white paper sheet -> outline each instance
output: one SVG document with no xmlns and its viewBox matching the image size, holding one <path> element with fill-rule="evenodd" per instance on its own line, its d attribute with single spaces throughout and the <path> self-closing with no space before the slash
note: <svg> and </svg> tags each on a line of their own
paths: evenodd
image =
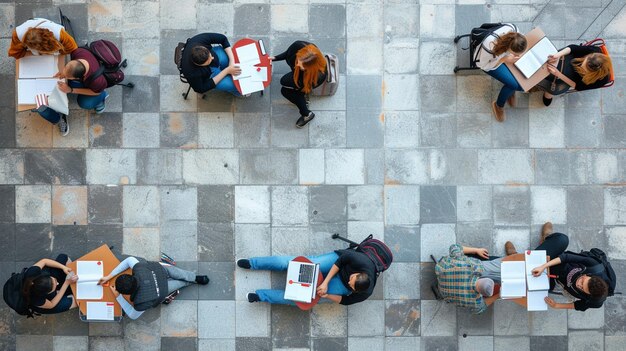
<svg viewBox="0 0 626 351">
<path fill-rule="evenodd" d="M 538 291 L 528 291 L 527 300 L 527 311 L 547 311 L 548 307 L 544 299 L 544 298 L 548 296 L 548 290 L 542 290 Z"/>
<path fill-rule="evenodd" d="M 234 81 L 235 80 L 239 80 L 252 77 L 256 69 L 256 67 L 251 65 L 240 65 L 241 72 L 239 75 L 233 76 Z"/>
<path fill-rule="evenodd" d="M 549 55 L 555 55 L 558 51 L 552 42 L 546 37 L 545 37 L 538 42 L 515 62 L 515 66 L 519 69 L 526 78 L 530 78 L 547 60 Z"/>
<path fill-rule="evenodd" d="M 239 80 L 239 82 L 241 89 L 241 93 L 244 95 L 263 90 L 264 86 L 262 82 L 253 81 L 251 78 L 247 78 Z"/>
<path fill-rule="evenodd" d="M 89 301 L 87 304 L 87 320 L 114 320 L 114 302 L 93 302 Z"/>
<path fill-rule="evenodd" d="M 97 284 L 99 279 L 103 276 L 103 261 L 77 261 L 77 273 L 78 277 L 76 298 L 79 300 L 100 300 L 103 296 L 103 287 Z"/>
<path fill-rule="evenodd" d="M 42 93 L 49 95 L 57 85 L 57 79 L 18 79 L 18 104 L 35 104 L 35 96 Z"/>
<path fill-rule="evenodd" d="M 256 82 L 263 82 L 268 80 L 268 72 L 267 67 L 255 67 L 255 69 L 252 74 L 251 79 Z"/>
<path fill-rule="evenodd" d="M 547 290 L 549 289 L 549 280 L 546 269 L 539 277 L 534 277 L 532 274 L 532 270 L 537 267 L 538 267 L 547 262 L 546 256 L 547 252 L 544 250 L 529 250 L 525 252 L 525 261 L 526 275 L 528 287 L 528 291 Z"/>
<path fill-rule="evenodd" d="M 256 43 L 252 43 L 235 49 L 237 54 L 238 59 L 238 63 L 252 66 L 260 63 L 260 59 L 257 48 Z"/>
<path fill-rule="evenodd" d="M 526 288 L 525 265 L 525 261 L 506 261 L 501 263 L 501 280 L 502 282 L 500 294 L 502 298 L 514 298 L 526 296 Z"/>
<path fill-rule="evenodd" d="M 39 56 L 27 56 L 19 59 L 19 78 L 51 78 L 57 73 L 58 69 L 56 57 L 52 55 L 41 55 Z"/>
</svg>

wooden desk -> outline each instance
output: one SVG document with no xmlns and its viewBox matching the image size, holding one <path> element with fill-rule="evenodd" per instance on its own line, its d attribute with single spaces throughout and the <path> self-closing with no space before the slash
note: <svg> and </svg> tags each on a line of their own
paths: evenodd
<svg viewBox="0 0 626 351">
<path fill-rule="evenodd" d="M 259 67 L 263 67 L 267 68 L 268 80 L 263 82 L 264 89 L 270 86 L 272 75 L 272 63 L 269 59 L 269 55 L 266 47 L 266 53 L 263 55 L 260 48 L 259 42 L 250 38 L 243 38 L 238 41 L 232 46 L 232 50 L 234 58 L 235 63 L 239 63 L 239 59 L 237 53 L 235 49 L 249 44 L 255 44 L 259 55 L 261 63 L 254 66 Z M 241 88 L 238 80 L 233 80 L 235 86 L 241 94 Z"/>
<path fill-rule="evenodd" d="M 17 104 L 17 110 L 18 112 L 27 111 L 36 108 L 36 104 Z M 56 57 L 57 61 L 58 71 L 62 71 L 65 65 L 65 59 L 66 55 L 57 55 Z M 18 91 L 17 87 L 19 76 L 19 72 L 20 60 L 16 60 L 15 88 L 16 96 L 17 97 L 19 102 Z"/>
<path fill-rule="evenodd" d="M 308 310 L 314 307 L 319 301 L 321 297 L 320 296 L 316 294 L 314 299 L 309 303 L 295 301 L 296 305 L 302 310 Z M 293 261 L 301 262 L 312 263 L 309 259 L 303 256 L 299 256 L 293 259 Z M 317 288 L 323 281 L 323 275 L 320 270 L 320 274 L 319 274 L 317 283 L 315 288 Z"/>
<path fill-rule="evenodd" d="M 112 271 L 120 262 L 106 244 L 105 244 L 74 261 L 66 265 L 77 273 L 76 271 L 77 261 L 102 261 L 104 265 L 103 269 L 103 273 L 105 276 L 111 273 Z M 114 304 L 114 317 L 118 317 L 122 316 L 122 310 L 110 288 L 106 287 L 103 287 L 103 298 L 100 300 L 77 300 L 80 312 L 84 315 L 86 315 L 86 302 L 90 301 L 113 302 Z M 75 297 L 77 294 L 76 283 L 70 285 Z M 128 269 L 120 274 L 130 274 L 132 270 Z M 128 296 L 124 295 L 125 299 L 130 302 Z M 113 277 L 111 281 L 115 281 L 115 277 Z"/>
<path fill-rule="evenodd" d="M 512 255 L 503 257 L 501 261 L 525 261 L 525 257 L 524 253 L 517 253 Z M 526 308 L 527 306 L 527 298 L 525 295 L 524 297 L 512 299 L 506 299 L 506 300 L 514 302 Z M 547 261 L 549 261 L 551 257 L 547 256 Z M 549 267 L 547 273 L 549 274 Z"/>
</svg>

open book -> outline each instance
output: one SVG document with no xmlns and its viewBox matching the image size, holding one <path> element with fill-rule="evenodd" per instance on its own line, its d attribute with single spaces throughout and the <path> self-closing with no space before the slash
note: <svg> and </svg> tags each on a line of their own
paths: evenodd
<svg viewBox="0 0 626 351">
<path fill-rule="evenodd" d="M 548 61 L 548 56 L 556 54 L 558 51 L 552 42 L 546 37 L 544 37 L 525 53 L 515 62 L 515 66 L 519 69 L 526 78 L 530 78 L 533 74 L 539 70 L 544 63 Z"/>
<path fill-rule="evenodd" d="M 103 287 L 97 284 L 99 279 L 103 277 L 103 261 L 77 261 L 77 274 L 79 278 L 76 284 L 77 287 L 76 300 L 100 300 L 103 296 Z"/>
<path fill-rule="evenodd" d="M 506 299 L 518 298 L 526 296 L 526 285 L 525 266 L 525 262 L 521 261 L 506 261 L 501 263 L 501 287 L 500 294 L 501 298 Z"/>
<path fill-rule="evenodd" d="M 547 297 L 549 288 L 549 279 L 547 271 L 545 271 L 539 276 L 535 278 L 532 274 L 532 270 L 547 262 L 546 250 L 526 250 L 525 255 L 526 275 L 528 288 L 527 303 L 527 311 L 543 311 L 547 310 L 547 305 L 543 299 Z"/>
</svg>

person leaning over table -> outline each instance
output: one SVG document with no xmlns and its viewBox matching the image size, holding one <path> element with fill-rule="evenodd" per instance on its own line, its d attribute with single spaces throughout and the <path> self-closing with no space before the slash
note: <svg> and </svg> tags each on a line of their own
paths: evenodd
<svg viewBox="0 0 626 351">
<path fill-rule="evenodd" d="M 203 33 L 190 38 L 186 44 L 182 55 L 181 64 L 182 73 L 194 91 L 201 94 L 213 89 L 230 93 L 235 96 L 241 95 L 234 84 L 232 76 L 241 74 L 241 69 L 235 66 L 234 58 L 230 44 L 225 35 L 217 33 Z"/>
<path fill-rule="evenodd" d="M 69 54 L 78 48 L 75 41 L 65 30 L 63 26 L 49 20 L 40 18 L 37 18 L 28 20 L 13 30 L 11 43 L 8 52 L 8 56 L 18 59 L 26 56 L 35 55 L 54 55 L 58 54 L 62 55 Z"/>
<path fill-rule="evenodd" d="M 562 70 L 562 74 L 571 79 L 575 84 L 572 88 L 577 91 L 581 91 L 599 88 L 603 86 L 609 82 L 611 73 L 612 65 L 610 57 L 602 53 L 600 48 L 592 45 L 587 46 L 583 45 L 570 45 L 555 54 L 548 57 L 548 70 L 552 74 L 542 81 L 537 85 L 544 91 L 543 100 L 544 106 L 550 106 L 553 96 L 562 94 L 566 92 L 570 89 L 569 85 L 554 78 L 558 70 Z M 554 85 L 554 90 L 552 82 L 559 83 Z M 563 56 L 565 60 L 560 60 Z"/>
<path fill-rule="evenodd" d="M 492 102 L 492 111 L 496 120 L 501 123 L 506 119 L 506 115 L 504 111 L 505 103 L 508 102 L 511 107 L 516 107 L 516 102 L 515 91 L 523 91 L 523 89 L 509 69 L 504 63 L 514 63 L 520 58 L 522 53 L 526 50 L 527 42 L 525 36 L 520 33 L 515 25 L 507 23 L 493 32 L 493 34 L 487 36 L 480 45 L 476 65 L 486 73 L 504 84 L 500 91 L 497 100 Z"/>
<path fill-rule="evenodd" d="M 108 275 L 99 279 L 98 284 L 102 285 L 127 269 L 132 269 L 132 274 L 123 274 L 116 278 L 115 282 L 109 286 L 123 310 L 130 319 L 138 319 L 146 309 L 155 307 L 165 301 L 166 297 L 173 292 L 193 284 L 207 285 L 210 279 L 205 275 L 197 275 L 193 272 L 182 269 L 172 265 L 161 262 L 148 261 L 130 256 L 123 261 Z M 133 305 L 127 302 L 121 294 L 129 295 Z"/>
<path fill-rule="evenodd" d="M 66 254 L 59 254 L 55 260 L 47 259 L 41 259 L 25 271 L 22 286 L 22 296 L 28 305 L 35 312 L 43 314 L 52 314 L 64 312 L 78 306 L 68 285 L 77 281 L 78 277 L 70 272 L 73 270 L 66 266 L 71 261 Z"/>
<path fill-rule="evenodd" d="M 323 84 L 327 76 L 327 63 L 326 59 L 318 47 L 311 43 L 304 41 L 296 41 L 290 45 L 286 51 L 278 55 L 268 58 L 273 61 L 280 61 L 285 60 L 292 71 L 282 76 L 280 81 L 281 87 L 281 94 L 298 108 L 300 116 L 296 123 L 296 128 L 302 128 L 308 123 L 315 118 L 315 114 L 309 110 L 306 95 L 310 93 L 313 89 Z"/>
</svg>

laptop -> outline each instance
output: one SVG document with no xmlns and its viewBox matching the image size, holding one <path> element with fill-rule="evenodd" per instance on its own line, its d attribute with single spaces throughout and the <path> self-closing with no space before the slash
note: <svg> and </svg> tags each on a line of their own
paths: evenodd
<svg viewBox="0 0 626 351">
<path fill-rule="evenodd" d="M 289 300 L 301 302 L 310 303 L 315 297 L 318 278 L 320 273 L 318 264 L 294 261 L 290 261 L 287 270 L 287 278 L 284 298 Z"/>
</svg>

